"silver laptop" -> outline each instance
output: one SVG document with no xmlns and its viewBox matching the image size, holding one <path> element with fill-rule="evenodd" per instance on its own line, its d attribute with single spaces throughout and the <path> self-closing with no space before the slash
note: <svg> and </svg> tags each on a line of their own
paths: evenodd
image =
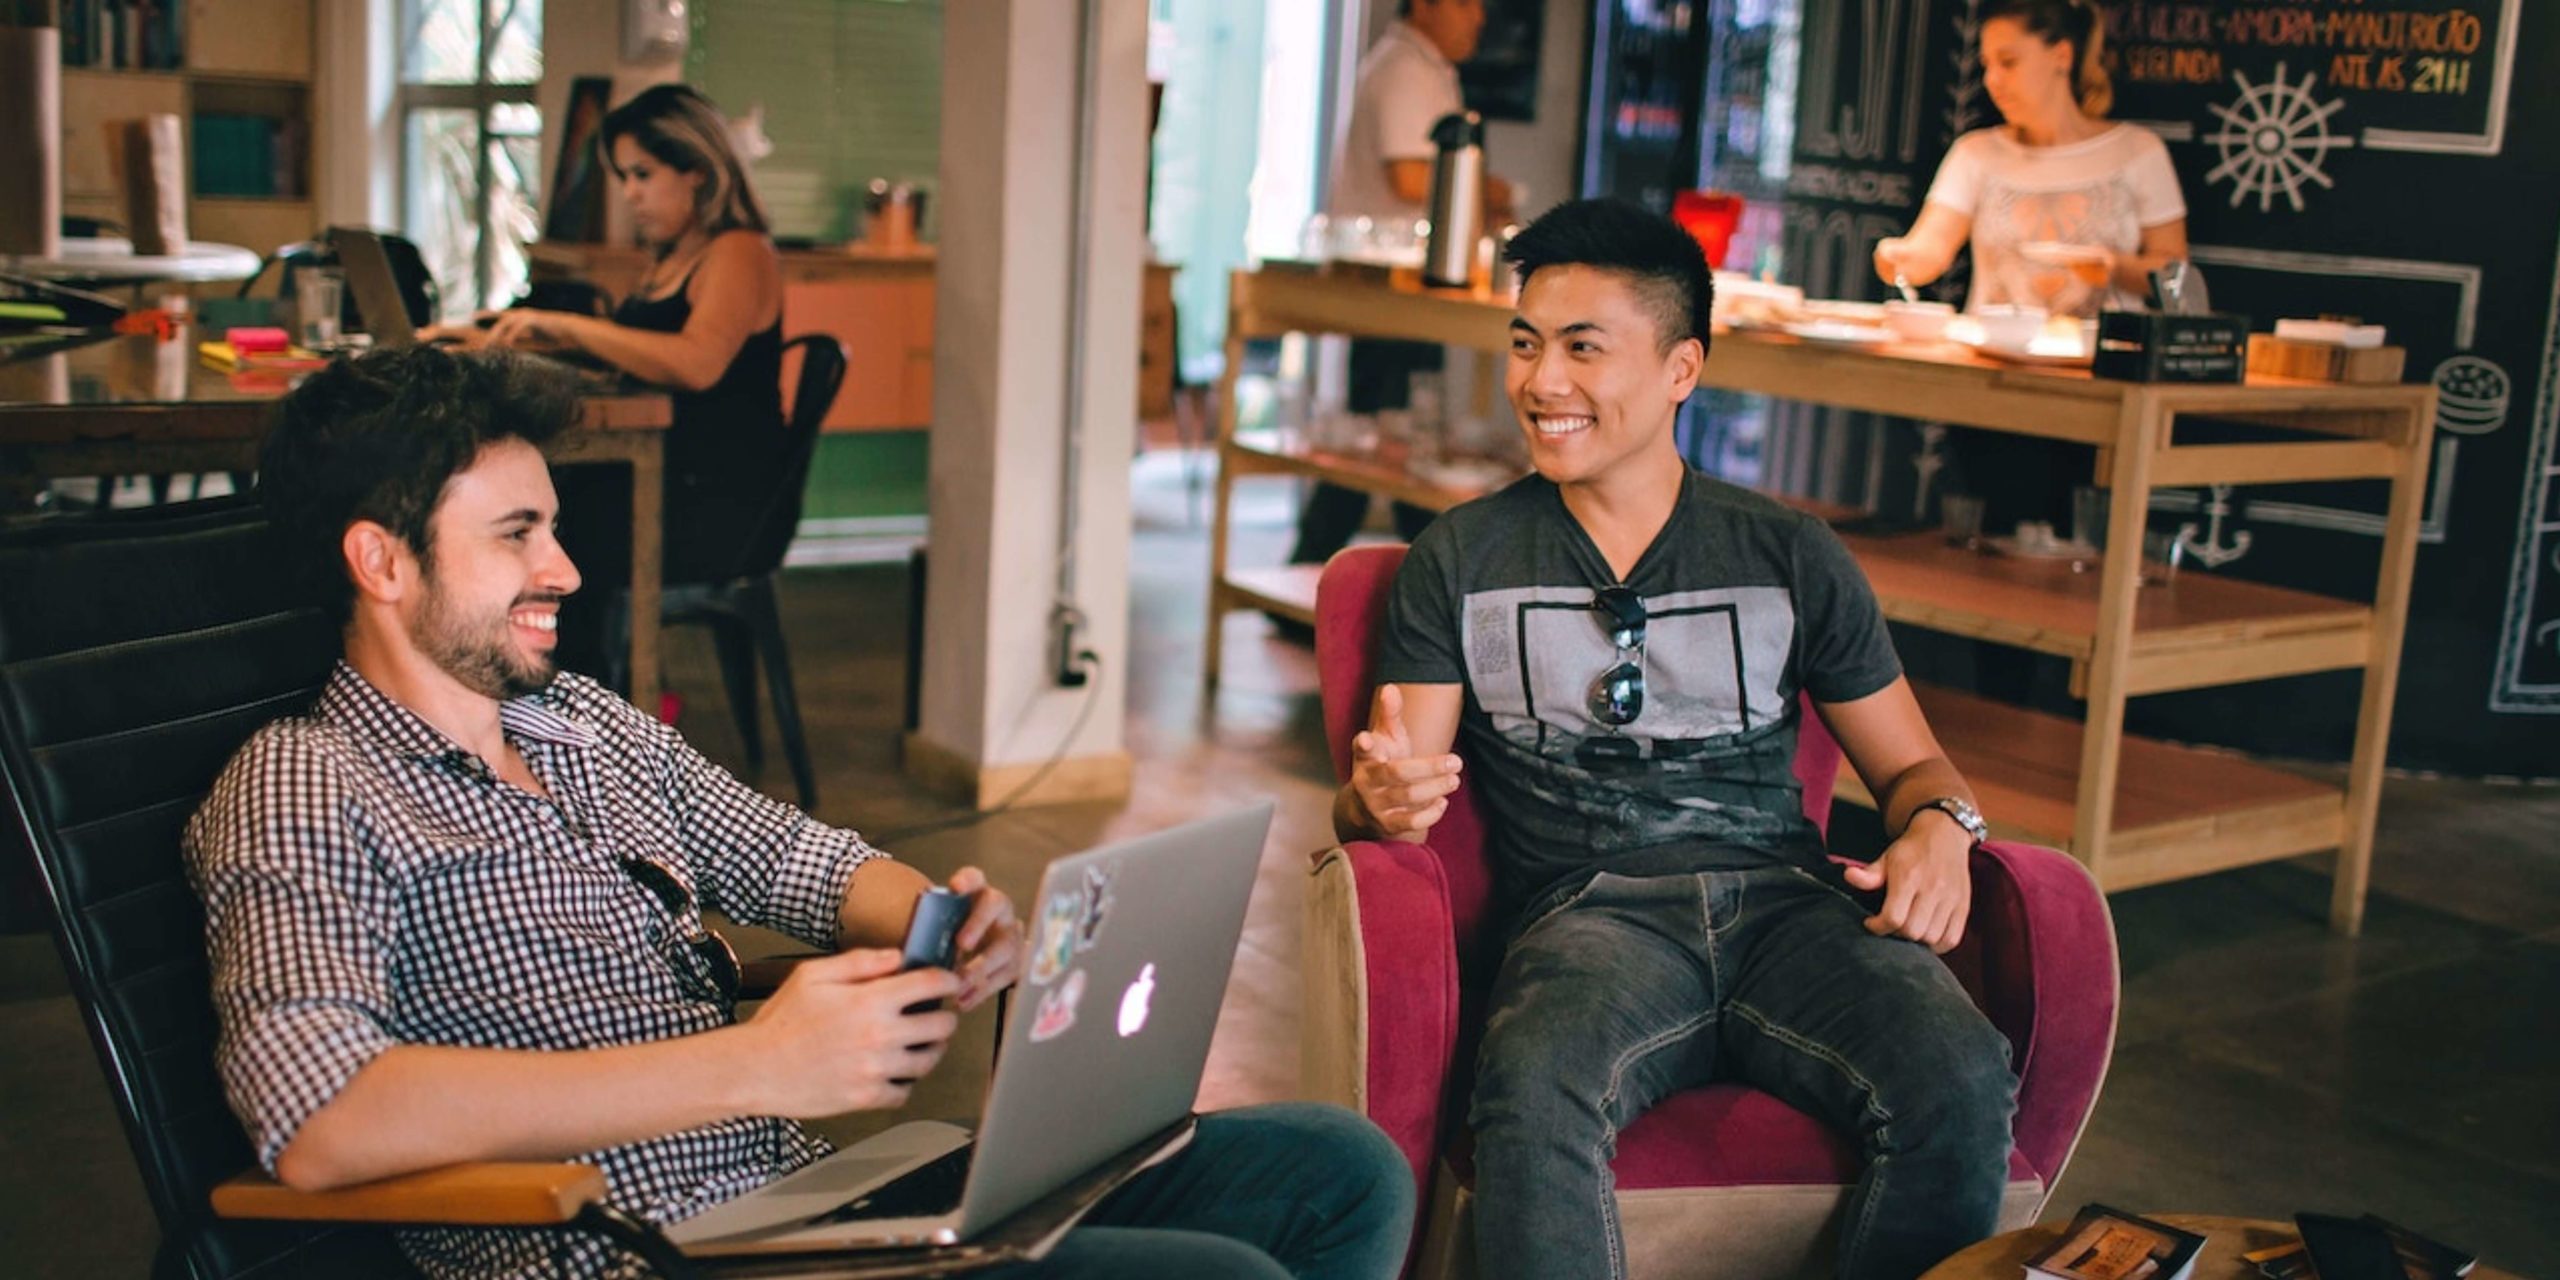
<svg viewBox="0 0 2560 1280">
<path fill-rule="evenodd" d="M 360 316 L 375 348 L 390 349 L 411 346 L 419 340 L 387 252 L 378 234 L 363 228 L 332 228 L 329 238 Z"/>
<path fill-rule="evenodd" d="M 1060 859 L 1049 865 L 1037 896 L 1021 906 L 1031 946 L 1024 977 L 1012 997 L 989 1096 L 978 1133 L 940 1122 L 905 1123 L 669 1228 L 665 1234 L 686 1254 L 707 1257 L 964 1243 L 1185 1119 L 1192 1109 L 1273 809 L 1265 804 Z"/>
</svg>

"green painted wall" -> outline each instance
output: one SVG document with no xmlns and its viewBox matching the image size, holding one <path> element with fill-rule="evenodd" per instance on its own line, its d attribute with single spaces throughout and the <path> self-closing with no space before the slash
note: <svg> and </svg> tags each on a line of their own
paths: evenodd
<svg viewBox="0 0 2560 1280">
<path fill-rule="evenodd" d="M 695 4 L 684 76 L 734 117 L 762 104 L 773 153 L 753 165 L 752 176 L 779 236 L 838 243 L 858 232 L 860 193 L 875 176 L 913 181 L 931 188 L 938 170 L 942 0 L 715 0 Z"/>
<path fill-rule="evenodd" d="M 942 0 L 714 0 L 693 5 L 693 30 L 685 64 L 685 77 L 733 116 L 762 104 L 773 153 L 753 165 L 751 176 L 779 235 L 836 243 L 858 234 L 860 193 L 874 176 L 910 180 L 931 187 L 938 167 Z M 836 433 L 822 438 L 813 464 L 803 513 L 808 519 L 914 516 L 926 512 L 927 432 Z"/>
<path fill-rule="evenodd" d="M 928 434 L 922 431 L 836 433 L 821 437 L 806 491 L 803 519 L 922 515 L 926 511 Z"/>
</svg>

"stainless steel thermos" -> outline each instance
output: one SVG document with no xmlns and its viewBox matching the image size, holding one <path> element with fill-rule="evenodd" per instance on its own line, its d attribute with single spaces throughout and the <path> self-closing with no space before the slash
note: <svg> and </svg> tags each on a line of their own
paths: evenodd
<svg viewBox="0 0 2560 1280">
<path fill-rule="evenodd" d="M 1430 234 L 1423 269 L 1425 283 L 1439 287 L 1468 287 L 1482 230 L 1483 120 L 1476 112 L 1469 111 L 1443 116 L 1434 126 L 1430 135 L 1437 149 L 1429 213 Z"/>
</svg>

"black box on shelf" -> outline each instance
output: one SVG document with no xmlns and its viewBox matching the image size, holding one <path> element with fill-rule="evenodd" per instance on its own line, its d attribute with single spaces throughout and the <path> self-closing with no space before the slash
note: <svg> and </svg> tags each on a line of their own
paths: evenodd
<svg viewBox="0 0 2560 1280">
<path fill-rule="evenodd" d="M 2095 376 L 2138 382 L 2235 383 L 2245 380 L 2248 350 L 2249 318 L 2235 313 L 2173 314 L 2150 311 L 2110 311 L 2100 312 L 2092 370 Z"/>
</svg>

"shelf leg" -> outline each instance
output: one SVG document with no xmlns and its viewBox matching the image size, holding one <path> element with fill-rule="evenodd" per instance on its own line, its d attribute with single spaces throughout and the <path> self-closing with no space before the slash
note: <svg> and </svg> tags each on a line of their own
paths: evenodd
<svg viewBox="0 0 2560 1280">
<path fill-rule="evenodd" d="M 1231 606 L 1225 588 L 1229 553 L 1234 470 L 1227 453 L 1238 423 L 1237 382 L 1245 354 L 1247 313 L 1246 294 L 1250 287 L 1245 273 L 1237 273 L 1230 283 L 1237 296 L 1231 300 L 1231 315 L 1225 347 L 1225 366 L 1220 378 L 1215 458 L 1217 469 L 1211 531 L 1210 579 L 1207 597 L 1208 614 L 1203 637 L 1204 699 L 1213 698 L 1219 686 L 1222 666 L 1224 619 Z"/>
<path fill-rule="evenodd" d="M 2142 536 L 2149 498 L 2151 463 L 2168 430 L 2167 414 L 2149 388 L 2136 388 L 2125 397 L 2116 447 L 2106 451 L 2111 502 L 2092 657 L 2086 665 L 2087 708 L 2070 851 L 2106 886 L 2105 860 L 2122 753 L 2123 721 L 2127 697 L 2126 666 L 2132 643 L 2140 574 Z"/>
<path fill-rule="evenodd" d="M 2431 395 L 2409 425 L 2398 474 L 2393 478 L 2373 611 L 2373 637 L 2362 687 L 2345 803 L 2346 835 L 2335 865 L 2330 915 L 2332 931 L 2354 937 L 2361 929 L 2383 776 L 2429 464 L 2435 405 Z"/>
</svg>

